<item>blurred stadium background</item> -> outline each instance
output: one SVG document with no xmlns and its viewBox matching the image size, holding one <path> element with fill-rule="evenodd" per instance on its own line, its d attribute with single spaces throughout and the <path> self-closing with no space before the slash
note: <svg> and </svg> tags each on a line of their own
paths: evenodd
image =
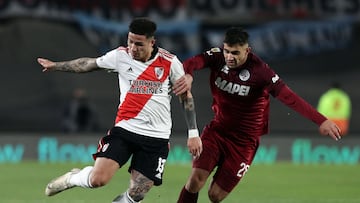
<svg viewBox="0 0 360 203">
<path fill-rule="evenodd" d="M 272 0 L 196 0 L 192 1 L 178 0 L 136 0 L 118 1 L 94 0 L 90 1 L 78 0 L 55 1 L 47 0 L 0 0 L 0 54 L 1 62 L 0 87 L 1 91 L 0 110 L 0 164 L 17 163 L 28 161 L 55 164 L 59 162 L 84 163 L 92 162 L 90 155 L 96 148 L 97 139 L 105 134 L 113 123 L 118 102 L 117 78 L 115 74 L 100 72 L 86 74 L 52 73 L 42 73 L 41 68 L 36 61 L 37 56 L 56 60 L 67 60 L 84 56 L 95 57 L 126 43 L 127 26 L 134 16 L 147 16 L 153 18 L 158 24 L 157 42 L 161 46 L 176 54 L 182 59 L 215 46 L 221 46 L 223 31 L 230 26 L 241 26 L 249 30 L 252 48 L 300 95 L 315 107 L 320 96 L 329 86 L 331 82 L 338 81 L 349 94 L 353 104 L 350 133 L 337 143 L 319 136 L 315 125 L 273 99 L 271 105 L 271 133 L 265 136 L 256 160 L 258 163 L 275 164 L 282 161 L 298 164 L 308 164 L 351 165 L 358 168 L 360 157 L 360 128 L 358 124 L 360 113 L 360 79 L 360 0 L 330 0 L 326 1 Z M 63 108 L 75 88 L 84 88 L 96 108 L 100 122 L 99 127 L 95 132 L 79 133 L 63 133 L 60 125 Z M 172 102 L 173 118 L 173 147 L 168 161 L 175 164 L 182 163 L 188 164 L 190 160 L 185 147 L 185 123 L 176 98 Z M 199 127 L 202 128 L 212 117 L 210 106 L 212 98 L 209 92 L 207 74 L 196 74 L 193 90 L 195 96 Z"/>
</svg>

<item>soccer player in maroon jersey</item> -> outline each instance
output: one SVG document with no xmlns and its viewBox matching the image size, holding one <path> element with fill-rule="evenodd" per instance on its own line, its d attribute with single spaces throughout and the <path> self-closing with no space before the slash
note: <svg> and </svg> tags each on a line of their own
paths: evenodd
<svg viewBox="0 0 360 203">
<path fill-rule="evenodd" d="M 214 117 L 210 123 L 206 125 L 202 133 L 203 151 L 199 158 L 193 160 L 193 169 L 179 196 L 178 203 L 193 203 L 197 202 L 199 192 L 204 185 L 211 172 L 216 168 L 208 193 L 209 200 L 214 203 L 221 202 L 231 192 L 248 170 L 253 160 L 260 143 L 260 136 L 268 133 L 270 95 L 274 97 L 306 118 L 317 124 L 321 134 L 327 135 L 336 140 L 340 139 L 340 131 L 337 125 L 318 112 L 308 103 L 291 90 L 277 74 L 263 61 L 251 51 L 248 42 L 248 33 L 240 28 L 234 27 L 227 30 L 225 36 L 222 48 L 215 48 L 190 58 L 184 62 L 184 69 L 188 76 L 179 80 L 175 85 L 173 91 L 178 94 L 191 88 L 192 77 L 193 71 L 205 68 L 210 68 L 210 85 L 213 98 L 212 109 L 214 113 Z"/>
</svg>

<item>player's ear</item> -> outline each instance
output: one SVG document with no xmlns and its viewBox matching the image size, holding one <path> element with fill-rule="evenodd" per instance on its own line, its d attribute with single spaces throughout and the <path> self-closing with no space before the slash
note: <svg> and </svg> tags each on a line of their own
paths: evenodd
<svg viewBox="0 0 360 203">
<path fill-rule="evenodd" d="M 249 53 L 251 51 L 251 47 L 250 46 L 246 48 L 246 51 Z"/>
<path fill-rule="evenodd" d="M 152 39 L 151 40 L 151 45 L 154 46 L 156 41 L 154 38 Z"/>
</svg>

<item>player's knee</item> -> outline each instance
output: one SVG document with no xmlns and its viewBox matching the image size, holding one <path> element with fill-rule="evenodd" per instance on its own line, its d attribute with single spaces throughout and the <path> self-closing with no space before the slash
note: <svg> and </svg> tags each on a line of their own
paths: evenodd
<svg viewBox="0 0 360 203">
<path fill-rule="evenodd" d="M 191 179 L 193 180 L 191 180 L 186 184 L 186 188 L 189 192 L 194 193 L 196 193 L 200 191 L 203 186 L 205 182 L 204 182 L 197 180 Z"/>
<path fill-rule="evenodd" d="M 101 187 L 107 184 L 107 182 L 103 180 L 99 179 L 92 179 L 90 182 L 91 186 L 94 188 Z"/>
<path fill-rule="evenodd" d="M 218 194 L 214 193 L 213 193 L 209 191 L 208 194 L 209 199 L 211 203 L 218 203 L 222 200 L 221 199 Z"/>
<path fill-rule="evenodd" d="M 198 185 L 202 185 L 206 183 L 207 179 L 208 178 L 201 175 L 193 175 L 192 178 L 192 182 L 196 183 Z"/>
<path fill-rule="evenodd" d="M 109 178 L 108 177 L 97 173 L 93 173 L 90 178 L 89 181 L 92 187 L 94 188 L 101 187 L 105 185 L 109 182 Z"/>
<path fill-rule="evenodd" d="M 213 186 L 211 187 L 210 188 L 208 192 L 208 196 L 211 202 L 214 203 L 218 203 L 225 199 L 225 197 L 226 197 L 228 193 L 224 191 L 219 188 Z"/>
</svg>

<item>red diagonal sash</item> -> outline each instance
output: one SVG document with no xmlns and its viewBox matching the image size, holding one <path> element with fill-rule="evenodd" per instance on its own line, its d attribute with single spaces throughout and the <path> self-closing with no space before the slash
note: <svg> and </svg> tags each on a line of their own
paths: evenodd
<svg viewBox="0 0 360 203">
<path fill-rule="evenodd" d="M 140 94 L 129 92 L 127 92 L 125 99 L 118 109 L 117 116 L 115 122 L 116 123 L 122 120 L 127 120 L 136 117 L 143 108 L 148 101 L 152 96 L 154 94 L 148 93 L 150 94 Z M 149 65 L 143 73 L 139 75 L 139 77 L 135 80 L 152 81 L 159 82 L 163 83 L 168 76 L 170 71 L 171 62 L 159 56 L 153 63 Z M 163 69 L 162 77 L 158 71 L 159 69 Z M 134 85 L 132 84 L 131 88 L 134 88 Z M 161 76 L 161 78 L 158 77 Z"/>
</svg>

